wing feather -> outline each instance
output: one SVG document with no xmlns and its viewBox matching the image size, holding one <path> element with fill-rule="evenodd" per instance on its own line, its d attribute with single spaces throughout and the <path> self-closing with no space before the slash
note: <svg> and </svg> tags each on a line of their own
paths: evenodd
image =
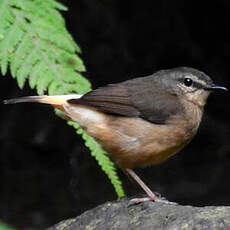
<svg viewBox="0 0 230 230">
<path fill-rule="evenodd" d="M 82 97 L 78 99 L 72 99 L 68 100 L 69 103 L 76 104 L 82 104 L 94 107 L 106 113 L 113 114 L 130 117 L 141 117 L 153 123 L 160 124 L 165 124 L 167 120 L 171 115 L 175 115 L 183 110 L 183 106 L 180 104 L 178 99 L 176 95 L 167 92 L 167 90 L 163 89 L 159 83 L 159 81 L 155 82 L 154 79 L 154 75 L 142 78 L 138 78 L 120 83 L 114 84 L 99 88 L 90 92 L 86 94 Z"/>
<path fill-rule="evenodd" d="M 123 87 L 119 86 L 118 87 L 114 86 L 108 86 L 106 87 L 102 87 L 92 91 L 86 94 L 81 98 L 80 99 L 76 99 L 68 100 L 69 103 L 78 104 L 82 104 L 95 107 L 100 110 L 107 113 L 116 114 L 124 116 L 132 116 L 130 117 L 136 116 L 136 117 L 140 115 L 140 113 L 137 108 L 134 107 L 127 89 Z"/>
</svg>

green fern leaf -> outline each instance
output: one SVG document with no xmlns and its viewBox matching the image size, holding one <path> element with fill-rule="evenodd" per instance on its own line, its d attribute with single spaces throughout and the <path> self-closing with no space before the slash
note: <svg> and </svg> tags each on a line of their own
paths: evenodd
<svg viewBox="0 0 230 230">
<path fill-rule="evenodd" d="M 79 47 L 73 40 L 71 36 L 66 29 L 64 20 L 58 10 L 67 10 L 66 7 L 54 0 L 0 0 L 0 66 L 2 75 L 6 75 L 8 66 L 12 75 L 17 81 L 20 88 L 22 89 L 27 80 L 31 88 L 36 89 L 39 95 L 46 93 L 52 95 L 57 94 L 80 93 L 85 93 L 91 90 L 91 86 L 88 80 L 84 78 L 80 73 L 86 70 L 83 62 L 78 55 L 81 51 Z M 91 137 L 86 134 L 78 125 L 70 123 L 77 129 L 77 133 L 81 134 L 92 154 L 96 159 L 101 167 L 109 177 L 119 197 L 124 195 L 120 181 L 116 173 L 114 164 L 109 159 L 98 143 Z"/>
<path fill-rule="evenodd" d="M 23 34 L 23 33 L 20 29 L 17 24 L 17 22 L 14 22 L 11 27 L 10 26 L 7 32 L 7 40 L 6 38 L 1 41 L 0 46 L 1 54 L 0 52 L 1 70 L 3 75 L 5 75 L 7 70 L 7 66 L 10 58 L 10 56 L 14 51 L 15 47 L 20 40 Z"/>
<path fill-rule="evenodd" d="M 123 190 L 121 182 L 119 179 L 115 170 L 115 166 L 114 166 L 113 162 L 110 161 L 106 153 L 96 141 L 90 136 L 83 131 L 83 130 L 77 123 L 69 121 L 68 124 L 73 126 L 77 130 L 76 132 L 81 135 L 85 142 L 85 145 L 91 150 L 91 154 L 95 157 L 102 169 L 107 175 L 114 186 L 115 190 L 119 197 L 123 197 L 125 195 Z"/>
<path fill-rule="evenodd" d="M 30 73 L 29 80 L 28 78 L 29 82 L 29 85 L 33 90 L 38 83 L 38 80 L 41 75 L 41 79 L 42 78 L 41 74 L 41 70 L 45 67 L 43 67 L 44 63 L 42 62 L 38 62 L 34 64 Z"/>
</svg>

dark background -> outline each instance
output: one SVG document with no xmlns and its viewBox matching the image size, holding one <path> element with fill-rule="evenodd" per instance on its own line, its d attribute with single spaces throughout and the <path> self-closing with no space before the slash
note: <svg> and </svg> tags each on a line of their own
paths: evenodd
<svg viewBox="0 0 230 230">
<path fill-rule="evenodd" d="M 203 1 L 165 0 L 153 1 L 90 0 L 79 0 L 75 1 L 66 1 L 70 10 L 64 13 L 68 28 L 74 38 L 81 47 L 83 52 L 81 56 L 86 64 L 87 72 L 83 74 L 92 82 L 93 88 L 152 73 L 157 70 L 180 66 L 188 66 L 197 68 L 207 73 L 217 83 L 230 87 L 229 81 L 230 67 L 230 4 L 229 0 Z M 53 110 L 47 106 L 35 104 L 23 104 L 10 106 L 0 105 L 1 116 L 0 123 L 0 218 L 1 219 L 22 229 L 41 229 L 65 219 L 79 215 L 84 211 L 110 200 L 116 200 L 116 195 L 108 179 L 91 156 L 80 137 L 75 134 L 74 129 L 66 125 L 64 121 L 54 115 Z M 149 168 L 136 170 L 142 178 L 152 189 L 168 199 L 186 205 L 202 206 L 211 205 L 230 205 L 230 187 L 229 183 L 230 167 L 230 116 L 229 94 L 214 94 L 209 99 L 199 132 L 190 145 L 178 154 L 163 164 Z M 17 86 L 16 81 L 10 77 L 0 77 L 0 95 L 2 99 L 26 95 L 35 95 L 35 91 L 30 90 L 27 85 L 22 92 Z M 131 184 L 123 174 L 119 172 L 128 195 L 134 197 L 143 193 L 136 186 Z"/>
</svg>

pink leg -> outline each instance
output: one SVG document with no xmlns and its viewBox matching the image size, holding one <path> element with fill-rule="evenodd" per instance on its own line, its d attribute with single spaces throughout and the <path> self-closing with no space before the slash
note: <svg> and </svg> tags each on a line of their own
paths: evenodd
<svg viewBox="0 0 230 230">
<path fill-rule="evenodd" d="M 147 201 L 155 201 L 170 204 L 176 204 L 168 201 L 157 197 L 148 187 L 137 175 L 132 169 L 125 169 L 125 172 L 139 184 L 144 191 L 145 191 L 148 196 L 149 197 L 141 198 L 136 198 L 131 200 L 131 203 L 137 203 L 135 204 L 141 203 Z"/>
<path fill-rule="evenodd" d="M 144 198 L 136 199 L 136 203 L 140 203 L 144 201 L 150 200 L 152 201 L 156 201 L 158 198 L 157 197 L 148 187 L 137 175 L 132 169 L 125 169 L 125 170 L 128 174 L 130 176 L 137 182 L 146 193 L 148 196 L 148 198 Z"/>
</svg>

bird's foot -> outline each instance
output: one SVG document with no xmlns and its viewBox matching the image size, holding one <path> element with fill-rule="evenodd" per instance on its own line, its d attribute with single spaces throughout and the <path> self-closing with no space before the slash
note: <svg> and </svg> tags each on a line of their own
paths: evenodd
<svg viewBox="0 0 230 230">
<path fill-rule="evenodd" d="M 148 197 L 143 197 L 145 198 L 134 198 L 129 201 L 129 205 L 134 205 L 142 203 L 147 201 L 151 201 L 155 202 L 157 200 L 153 199 L 152 199 Z"/>
<path fill-rule="evenodd" d="M 156 197 L 152 197 L 136 198 L 132 199 L 129 201 L 129 205 L 133 205 L 142 203 L 148 201 L 158 202 L 160 203 L 174 205 L 178 203 L 172 202 L 171 202 L 162 197 L 158 197 L 154 196 Z"/>
</svg>

